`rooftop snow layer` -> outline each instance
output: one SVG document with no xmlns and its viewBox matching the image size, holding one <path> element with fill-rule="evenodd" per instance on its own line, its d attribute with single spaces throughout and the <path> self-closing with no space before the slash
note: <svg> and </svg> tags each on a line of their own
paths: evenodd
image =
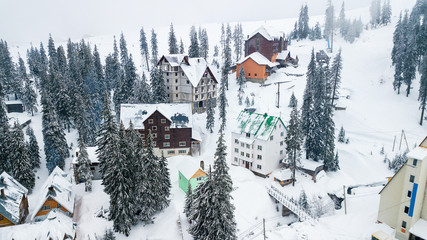
<svg viewBox="0 0 427 240">
<path fill-rule="evenodd" d="M 261 65 L 266 65 L 270 67 L 271 68 L 280 64 L 276 63 L 273 63 L 261 54 L 259 52 L 255 52 L 237 62 L 237 64 L 241 64 L 246 61 L 246 60 L 250 58 L 258 64 Z"/>
<path fill-rule="evenodd" d="M 40 222 L 24 224 L 8 227 L 0 228 L 0 239 L 9 240 L 26 240 L 30 239 L 41 240 L 50 239 L 55 240 L 74 239 L 76 228 L 76 223 L 73 222 L 71 218 L 67 216 L 61 211 L 56 209 L 52 209 L 48 214 L 46 219 Z"/>
<path fill-rule="evenodd" d="M 272 175 L 274 177 L 277 179 L 282 181 L 283 180 L 287 180 L 292 178 L 292 171 L 289 169 L 281 169 L 278 171 L 274 171 Z"/>
<path fill-rule="evenodd" d="M 423 219 L 419 219 L 411 228 L 409 231 L 410 233 L 415 235 L 421 238 L 426 239 L 427 239 L 427 221 Z"/>
<path fill-rule="evenodd" d="M 263 26 L 260 26 L 260 27 L 250 34 L 247 39 L 249 39 L 253 37 L 254 36 L 259 33 L 268 40 L 271 41 L 273 41 L 274 40 L 272 36 L 268 33 L 267 29 Z"/>
<path fill-rule="evenodd" d="M 149 117 L 157 110 L 168 119 L 171 123 L 171 128 L 192 128 L 192 111 L 190 103 L 162 103 L 160 104 L 121 104 L 120 119 L 124 123 L 125 128 L 129 128 L 130 121 L 132 121 L 135 129 L 144 129 L 144 121 Z"/>
<path fill-rule="evenodd" d="M 238 126 L 238 131 L 241 133 L 248 133 L 253 136 L 261 140 L 267 140 L 271 134 L 274 128 L 279 121 L 284 125 L 283 121 L 278 117 L 270 116 L 266 114 L 252 113 L 245 111 L 241 111 L 237 119 L 239 121 Z"/>
<path fill-rule="evenodd" d="M 4 190 L 5 198 L 0 198 L 0 214 L 2 215 L 13 223 L 18 225 L 19 219 L 19 214 L 20 216 L 19 207 L 21 202 L 24 195 L 28 193 L 28 190 L 17 181 L 4 171 L 0 176 L 4 182 L 0 184 L 0 189 Z"/>
<path fill-rule="evenodd" d="M 313 171 L 315 171 L 318 167 L 323 165 L 322 163 L 313 161 L 311 160 L 303 159 L 299 162 L 301 162 L 300 167 L 306 169 Z"/>
<path fill-rule="evenodd" d="M 427 148 L 418 146 L 418 147 L 415 148 L 408 153 L 407 152 L 407 157 L 410 158 L 415 159 L 422 160 L 427 157 Z"/>
<path fill-rule="evenodd" d="M 172 54 L 170 55 L 164 55 L 165 59 L 169 62 L 170 65 L 174 67 L 179 66 L 182 62 L 184 58 L 187 55 L 183 54 Z"/>
<path fill-rule="evenodd" d="M 201 164 L 196 161 L 191 160 L 193 159 L 190 159 L 182 161 L 178 168 L 179 172 L 181 172 L 187 180 L 191 180 L 189 179 L 200 169 L 204 172 L 207 173 L 199 167 L 201 166 L 199 165 Z"/>
<path fill-rule="evenodd" d="M 91 163 L 99 163 L 98 157 L 96 152 L 97 148 L 98 147 L 87 147 L 87 149 L 88 157 Z M 73 164 L 76 164 L 78 161 L 78 157 L 74 157 L 72 161 Z"/>
<path fill-rule="evenodd" d="M 54 199 L 72 214 L 74 210 L 74 194 L 72 190 L 72 185 L 71 181 L 67 179 L 68 175 L 63 172 L 59 167 L 56 167 L 49 176 L 46 180 L 42 188 L 41 189 L 41 193 L 39 198 L 40 200 L 36 207 L 32 217 L 34 218 L 39 210 L 43 205 L 48 197 L 52 197 Z M 53 192 L 48 189 L 53 186 Z"/>
</svg>

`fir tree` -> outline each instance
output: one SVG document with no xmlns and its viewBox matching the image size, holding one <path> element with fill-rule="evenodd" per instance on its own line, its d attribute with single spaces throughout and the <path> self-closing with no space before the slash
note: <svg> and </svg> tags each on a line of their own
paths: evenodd
<svg viewBox="0 0 427 240">
<path fill-rule="evenodd" d="M 421 125 L 423 124 L 424 114 L 426 108 L 427 92 L 427 55 L 425 55 L 424 54 L 423 59 L 420 69 L 419 67 L 419 71 L 421 75 L 420 81 L 420 85 L 418 99 L 420 102 L 421 115 L 419 124 Z"/>
<path fill-rule="evenodd" d="M 340 13 L 337 20 L 337 26 L 340 30 L 341 35 L 344 36 L 347 34 L 348 28 L 347 29 L 348 25 L 346 23 L 345 10 L 344 3 L 343 1 L 341 8 Z"/>
<path fill-rule="evenodd" d="M 189 181 L 186 195 L 184 208 L 184 212 L 187 218 L 188 218 L 192 215 L 191 211 L 192 207 L 192 202 L 194 201 L 193 196 L 192 187 L 190 182 Z"/>
<path fill-rule="evenodd" d="M 173 25 L 173 23 L 170 24 L 169 41 L 168 39 L 169 45 L 169 54 L 177 54 L 178 52 L 178 48 L 177 41 L 174 30 Z"/>
<path fill-rule="evenodd" d="M 88 156 L 87 149 L 85 143 L 81 140 L 83 139 L 79 138 L 78 143 L 79 151 L 79 155 L 77 159 L 77 161 L 78 165 L 79 165 L 77 170 L 79 178 L 78 181 L 80 182 L 84 182 L 85 184 L 85 191 L 92 191 L 92 181 L 93 175 L 90 169 L 90 161 Z"/>
<path fill-rule="evenodd" d="M 308 199 L 305 191 L 303 189 L 301 192 L 298 200 L 298 204 L 300 207 L 301 208 L 307 212 L 308 212 L 310 208 L 309 209 Z"/>
<path fill-rule="evenodd" d="M 390 2 L 390 0 L 385 0 L 382 9 L 381 20 L 381 24 L 386 25 L 390 23 L 391 21 L 391 16 L 392 12 Z"/>
<path fill-rule="evenodd" d="M 184 49 L 184 44 L 182 40 L 182 39 L 181 37 L 180 43 L 180 47 L 179 52 L 180 54 L 184 54 L 185 50 Z"/>
<path fill-rule="evenodd" d="M 292 92 L 292 93 L 288 107 L 291 108 L 293 108 L 297 106 L 297 100 L 294 94 L 294 92 Z"/>
<path fill-rule="evenodd" d="M 226 32 L 225 37 L 223 52 L 223 59 L 222 76 L 221 80 L 224 81 L 225 86 L 228 91 L 228 73 L 231 67 L 232 62 L 231 55 L 231 40 L 232 36 L 231 29 L 229 24 L 227 24 L 227 28 Z"/>
<path fill-rule="evenodd" d="M 381 0 L 372 0 L 370 8 L 371 21 L 371 25 L 374 27 L 378 26 L 381 22 Z"/>
<path fill-rule="evenodd" d="M 35 184 L 35 176 L 32 165 L 31 160 L 29 156 L 28 148 L 25 142 L 24 135 L 23 131 L 18 123 L 16 121 L 10 133 L 10 147 L 11 151 L 8 156 L 12 168 L 11 171 L 13 177 L 20 183 L 24 186 L 31 191 Z"/>
<path fill-rule="evenodd" d="M 298 166 L 297 165 L 300 161 L 302 138 L 300 126 L 301 122 L 300 123 L 299 112 L 296 105 L 292 111 L 290 117 L 287 134 L 285 138 L 286 148 L 288 159 L 289 165 L 293 172 L 292 177 L 293 181 L 293 187 L 295 183 L 295 173 Z"/>
<path fill-rule="evenodd" d="M 153 69 L 156 68 L 158 61 L 158 48 L 157 35 L 154 30 L 155 29 L 152 29 L 151 36 L 151 46 L 152 52 L 151 50 L 152 62 L 152 67 Z"/>
<path fill-rule="evenodd" d="M 123 33 L 121 33 L 119 42 L 120 54 L 120 58 L 122 66 L 125 67 L 127 63 L 129 56 L 127 48 L 127 44 Z"/>
<path fill-rule="evenodd" d="M 10 139 L 9 126 L 8 119 L 6 111 L 4 107 L 2 82 L 0 80 L 0 171 L 4 172 L 2 171 L 10 172 L 11 168 L 8 155 L 12 151 L 9 151 Z"/>
<path fill-rule="evenodd" d="M 303 102 L 301 112 L 301 120 L 302 120 L 301 124 L 301 128 L 304 136 L 308 136 L 309 127 L 311 123 L 310 122 L 311 111 L 313 102 L 313 83 L 316 76 L 316 64 L 314 54 L 314 49 L 312 49 L 311 58 L 310 62 L 307 69 L 307 73 L 306 75 L 307 77 L 305 91 L 304 89 Z"/>
<path fill-rule="evenodd" d="M 314 29 L 314 33 L 315 39 L 320 39 L 322 38 L 322 34 L 319 22 L 317 22 Z"/>
<path fill-rule="evenodd" d="M 37 95 L 26 72 L 26 69 L 25 64 L 22 58 L 20 56 L 19 61 L 19 66 L 18 70 L 19 76 L 25 84 L 24 88 L 23 89 L 23 100 L 26 110 L 32 114 L 32 116 L 34 116 L 34 112 L 37 112 Z"/>
<path fill-rule="evenodd" d="M 395 67 L 395 71 L 393 85 L 394 90 L 397 90 L 398 94 L 400 94 L 400 88 L 402 84 L 403 80 L 402 76 L 403 68 L 403 50 L 404 48 L 403 43 L 405 24 L 402 19 L 402 14 L 400 14 L 400 17 L 395 28 L 395 30 L 393 34 L 393 45 L 392 54 L 391 59 L 392 57 L 392 63 Z M 407 19 L 407 15 L 405 15 L 406 20 Z"/>
<path fill-rule="evenodd" d="M 404 47 L 403 64 L 403 69 L 402 73 L 403 81 L 407 87 L 406 90 L 406 96 L 408 97 L 410 93 L 412 86 L 412 82 L 415 78 L 416 74 L 417 59 L 418 59 L 417 53 L 416 32 L 418 32 L 419 24 L 420 20 L 418 16 L 412 11 L 409 19 L 407 24 L 406 33 L 404 36 L 404 43 L 405 49 Z"/>
<path fill-rule="evenodd" d="M 171 187 L 170 175 L 167 166 L 167 160 L 164 156 L 162 151 L 162 154 L 158 162 L 159 171 L 158 172 L 160 188 L 158 199 L 158 204 L 160 207 L 158 210 L 160 211 L 164 209 L 168 206 L 170 201 L 169 199 Z"/>
<path fill-rule="evenodd" d="M 244 39 L 243 31 L 241 23 L 237 24 L 236 23 L 233 34 L 234 46 L 234 50 L 236 58 L 236 62 L 242 57 L 243 45 L 243 37 Z"/>
<path fill-rule="evenodd" d="M 219 54 L 219 49 L 217 45 L 215 45 L 214 48 L 214 55 L 212 56 L 217 57 Z"/>
<path fill-rule="evenodd" d="M 334 158 L 335 146 L 335 126 L 333 118 L 333 105 L 326 102 L 324 106 L 323 113 L 323 132 L 324 136 L 323 145 L 323 156 L 322 156 L 324 163 L 324 167 L 325 171 L 337 171 L 339 168 L 338 158 Z"/>
<path fill-rule="evenodd" d="M 301 39 L 305 39 L 308 37 L 310 29 L 308 24 L 309 22 L 308 11 L 308 7 L 306 4 L 305 6 L 301 6 L 298 23 L 298 38 Z"/>
<path fill-rule="evenodd" d="M 190 36 L 190 44 L 188 52 L 188 56 L 191 58 L 196 58 L 200 56 L 199 50 L 199 46 L 196 29 L 195 30 L 195 26 L 193 26 L 191 27 Z"/>
<path fill-rule="evenodd" d="M 248 95 L 245 100 L 245 103 L 246 107 L 250 107 L 250 101 Z"/>
<path fill-rule="evenodd" d="M 158 68 L 153 68 L 151 72 L 150 73 L 151 84 L 151 88 L 153 99 L 152 98 L 153 103 L 163 103 L 168 101 L 168 99 L 162 71 Z"/>
<path fill-rule="evenodd" d="M 343 127 L 344 126 L 341 126 L 340 131 L 338 137 L 338 142 L 343 143 L 345 142 L 345 131 Z"/>
<path fill-rule="evenodd" d="M 244 92 L 244 87 L 246 83 L 245 73 L 243 67 L 240 67 L 239 74 L 239 75 L 236 80 L 237 80 L 237 84 L 239 85 L 238 93 L 239 105 L 242 105 Z"/>
<path fill-rule="evenodd" d="M 27 148 L 28 148 L 29 156 L 32 167 L 32 169 L 40 167 L 40 156 L 38 143 L 33 130 L 29 125 L 26 130 L 26 134 L 27 134 L 29 138 L 29 142 Z"/>
<path fill-rule="evenodd" d="M 115 235 L 114 237 L 114 232 L 110 229 L 106 230 L 108 229 L 106 229 L 103 237 L 102 240 L 116 240 Z"/>
<path fill-rule="evenodd" d="M 227 120 L 226 119 L 226 112 L 227 100 L 225 90 L 225 80 L 226 76 L 223 75 L 221 81 L 219 99 L 219 116 L 221 123 L 221 129 L 224 129 L 226 125 Z"/>
<path fill-rule="evenodd" d="M 210 133 L 213 133 L 213 131 L 215 119 L 214 114 L 215 116 L 215 111 L 213 101 L 211 98 L 207 100 L 207 108 L 206 112 L 207 116 L 206 117 L 206 129 L 210 131 Z"/>
<path fill-rule="evenodd" d="M 148 47 L 147 40 L 143 27 L 141 27 L 140 34 L 140 48 L 143 61 L 142 62 L 146 61 L 145 62 L 145 66 L 147 69 L 147 71 L 150 71 L 149 64 L 149 60 L 148 62 L 149 56 L 149 52 Z"/>
<path fill-rule="evenodd" d="M 325 15 L 325 20 L 324 35 L 326 39 L 329 39 L 332 35 L 334 31 L 334 24 L 335 20 L 334 13 L 334 7 L 331 2 L 331 0 L 328 0 L 328 7 L 326 8 Z"/>
<path fill-rule="evenodd" d="M 202 57 L 206 60 L 208 56 L 209 50 L 209 44 L 208 37 L 206 29 L 203 29 L 201 32 L 200 36 L 199 34 L 200 46 L 200 57 Z"/>
<path fill-rule="evenodd" d="M 339 93 L 338 91 L 341 81 L 342 62 L 341 53 L 341 48 L 338 53 L 334 58 L 332 65 L 331 71 L 332 91 L 332 103 L 331 101 L 332 106 L 333 106 L 335 98 L 337 97 Z"/>
</svg>

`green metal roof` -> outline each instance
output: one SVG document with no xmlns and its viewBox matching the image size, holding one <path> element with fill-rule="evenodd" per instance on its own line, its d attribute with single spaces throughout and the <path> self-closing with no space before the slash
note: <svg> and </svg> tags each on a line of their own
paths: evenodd
<svg viewBox="0 0 427 240">
<path fill-rule="evenodd" d="M 237 119 L 239 121 L 238 126 L 241 133 L 248 133 L 254 136 L 259 139 L 263 140 L 267 140 L 270 136 L 278 122 L 281 122 L 287 132 L 287 129 L 280 117 L 270 116 L 266 114 L 253 113 L 246 111 L 241 111 Z"/>
</svg>

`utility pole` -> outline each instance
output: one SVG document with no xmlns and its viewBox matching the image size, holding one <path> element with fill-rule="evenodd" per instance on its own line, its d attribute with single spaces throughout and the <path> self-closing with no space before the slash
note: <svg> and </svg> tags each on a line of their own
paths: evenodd
<svg viewBox="0 0 427 240">
<path fill-rule="evenodd" d="M 280 84 L 289 82 L 291 81 L 281 81 L 283 82 L 279 82 L 273 83 L 277 85 L 278 85 L 277 94 L 277 103 L 276 107 L 279 108 L 280 106 Z"/>
<path fill-rule="evenodd" d="M 396 140 L 396 136 L 394 136 L 393 146 L 392 151 L 393 153 L 394 151 L 394 149 Z"/>
<path fill-rule="evenodd" d="M 264 240 L 266 240 L 265 226 L 265 218 L 263 218 L 263 230 Z"/>
<path fill-rule="evenodd" d="M 347 215 L 347 209 L 346 202 L 346 198 L 345 185 L 343 185 L 343 189 L 344 199 L 344 205 L 345 215 Z"/>
<path fill-rule="evenodd" d="M 402 129 L 400 141 L 399 147 L 399 151 L 400 151 L 402 142 L 403 135 L 404 133 L 403 129 Z"/>
</svg>

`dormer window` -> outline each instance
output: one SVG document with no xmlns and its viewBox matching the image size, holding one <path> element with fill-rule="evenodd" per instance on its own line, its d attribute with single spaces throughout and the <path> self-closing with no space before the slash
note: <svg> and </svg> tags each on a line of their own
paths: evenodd
<svg viewBox="0 0 427 240">
<path fill-rule="evenodd" d="M 250 133 L 246 133 L 246 137 L 250 138 L 248 137 L 250 137 Z"/>
</svg>

